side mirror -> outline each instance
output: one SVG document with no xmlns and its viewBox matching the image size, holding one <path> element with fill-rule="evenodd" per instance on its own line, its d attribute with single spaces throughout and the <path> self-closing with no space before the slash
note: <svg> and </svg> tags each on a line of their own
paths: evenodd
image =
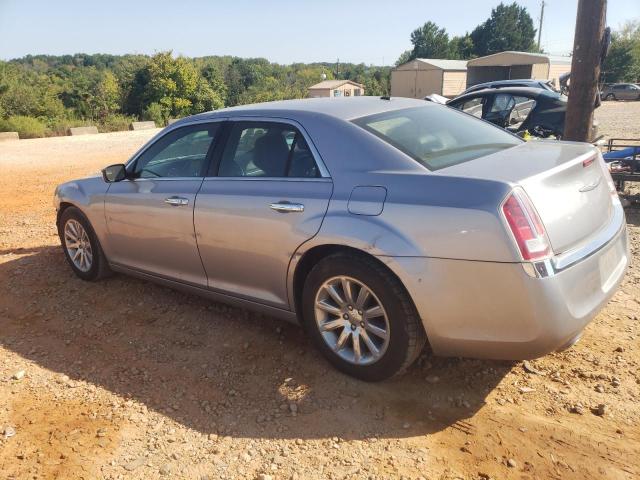
<svg viewBox="0 0 640 480">
<path fill-rule="evenodd" d="M 109 183 L 118 182 L 123 180 L 127 177 L 126 168 L 124 164 L 116 164 L 105 167 L 102 171 L 102 175 L 105 182 Z"/>
</svg>

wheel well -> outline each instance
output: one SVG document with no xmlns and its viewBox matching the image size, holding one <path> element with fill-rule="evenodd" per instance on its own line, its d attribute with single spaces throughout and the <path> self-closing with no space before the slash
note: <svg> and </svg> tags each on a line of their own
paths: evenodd
<svg viewBox="0 0 640 480">
<path fill-rule="evenodd" d="M 377 263 L 385 269 L 399 281 L 403 288 L 405 288 L 402 282 L 390 268 L 376 257 L 359 249 L 342 245 L 330 244 L 317 246 L 307 251 L 299 262 L 294 273 L 293 285 L 294 293 L 295 311 L 301 314 L 301 306 L 303 290 L 305 281 L 308 275 L 315 265 L 325 258 L 336 253 L 348 253 L 355 256 L 365 257 L 372 260 Z"/>
<path fill-rule="evenodd" d="M 57 213 L 56 224 L 57 225 L 59 225 L 60 219 L 63 213 L 66 209 L 70 207 L 74 207 L 75 206 L 71 203 L 67 202 L 61 202 Z"/>
</svg>

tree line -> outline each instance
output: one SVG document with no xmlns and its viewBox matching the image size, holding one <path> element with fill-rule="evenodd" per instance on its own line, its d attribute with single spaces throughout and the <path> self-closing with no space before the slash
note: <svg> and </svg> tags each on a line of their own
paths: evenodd
<svg viewBox="0 0 640 480">
<path fill-rule="evenodd" d="M 89 124 L 97 125 L 100 131 L 126 130 L 131 120 L 154 120 L 158 125 L 165 125 L 169 119 L 241 104 L 306 97 L 309 86 L 319 82 L 325 77 L 333 80 L 336 76 L 336 64 L 326 63 L 280 65 L 261 58 L 246 59 L 228 56 L 213 56 L 194 58 L 175 56 L 170 52 L 161 52 L 152 56 L 136 55 L 79 54 L 58 56 L 32 55 L 9 61 L 0 61 L 0 131 L 18 131 L 22 138 L 64 134 L 69 127 Z M 340 63 L 339 78 L 352 80 L 364 85 L 365 92 L 370 95 L 386 95 L 389 91 L 390 68 L 346 63 Z"/>
<path fill-rule="evenodd" d="M 306 97 L 309 86 L 319 82 L 323 77 L 353 80 L 364 85 L 366 95 L 387 95 L 390 90 L 390 68 L 347 63 L 335 64 L 321 63 L 281 65 L 262 58 L 241 58 L 229 56 L 211 56 L 196 58 L 176 57 L 170 52 L 161 52 L 152 56 L 138 55 L 79 54 L 58 56 L 32 55 L 8 61 L 0 61 L 0 131 L 18 131 L 22 138 L 65 134 L 68 127 L 93 124 L 101 131 L 126 130 L 131 120 L 153 120 L 159 125 L 165 125 L 168 119 L 241 104 Z M 527 9 L 515 3 L 502 4 L 491 10 L 490 17 L 464 36 L 450 36 L 445 30 L 429 20 L 410 34 L 412 48 L 401 55 L 396 64 L 419 58 L 468 59 L 508 50 L 537 52 L 536 30 Z M 603 69 L 602 82 L 638 82 L 640 78 L 640 23 L 632 20 L 613 34 L 611 48 Z"/>
<path fill-rule="evenodd" d="M 396 63 L 398 65 L 417 58 L 456 59 L 464 60 L 488 55 L 508 50 L 531 52 L 540 52 L 535 41 L 536 32 L 533 21 L 526 8 L 514 3 L 506 5 L 502 3 L 492 9 L 489 18 L 464 35 L 450 37 L 446 30 L 430 20 L 412 32 L 410 38 L 413 48 L 402 53 Z"/>
</svg>

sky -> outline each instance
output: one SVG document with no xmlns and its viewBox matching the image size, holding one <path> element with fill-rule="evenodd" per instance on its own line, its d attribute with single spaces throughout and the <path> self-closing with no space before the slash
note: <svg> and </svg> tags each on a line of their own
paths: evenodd
<svg viewBox="0 0 640 480">
<path fill-rule="evenodd" d="M 139 53 L 149 54 L 168 50 L 187 56 L 226 55 L 245 57 L 264 57 L 271 61 L 286 64 L 296 62 L 337 61 L 391 66 L 403 51 L 410 49 L 410 32 L 430 19 L 446 29 L 450 36 L 464 34 L 486 19 L 499 0 L 226 0 L 0 0 L 0 58 L 5 60 L 31 54 L 108 53 L 112 54 Z M 546 0 L 541 46 L 550 54 L 567 54 L 572 50 L 577 0 Z M 615 29 L 629 19 L 640 19 L 640 0 L 608 0 L 607 24 Z M 526 7 L 537 26 L 541 0 L 518 0 L 519 4 Z"/>
</svg>

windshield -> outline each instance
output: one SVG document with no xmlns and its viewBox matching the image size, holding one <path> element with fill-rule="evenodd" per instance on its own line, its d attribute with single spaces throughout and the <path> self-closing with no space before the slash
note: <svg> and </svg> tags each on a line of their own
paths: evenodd
<svg viewBox="0 0 640 480">
<path fill-rule="evenodd" d="M 410 156 L 430 170 L 436 170 L 462 163 L 518 145 L 522 142 L 519 138 L 497 127 L 447 107 L 430 104 L 423 107 L 417 107 L 386 112 L 357 119 L 353 122 Z"/>
</svg>

